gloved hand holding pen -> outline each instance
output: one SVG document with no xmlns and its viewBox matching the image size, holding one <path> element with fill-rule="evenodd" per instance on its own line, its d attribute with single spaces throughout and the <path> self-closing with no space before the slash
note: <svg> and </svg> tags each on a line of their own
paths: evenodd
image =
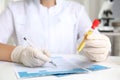
<svg viewBox="0 0 120 80">
<path fill-rule="evenodd" d="M 25 65 L 25 66 L 32 67 L 36 67 L 44 65 L 44 64 L 50 60 L 50 58 L 49 60 L 50 56 L 48 52 L 44 50 L 41 50 L 36 48 L 30 47 L 25 47 L 19 46 L 15 48 L 12 53 L 11 56 L 12 61 L 15 62 L 21 63 Z"/>
</svg>

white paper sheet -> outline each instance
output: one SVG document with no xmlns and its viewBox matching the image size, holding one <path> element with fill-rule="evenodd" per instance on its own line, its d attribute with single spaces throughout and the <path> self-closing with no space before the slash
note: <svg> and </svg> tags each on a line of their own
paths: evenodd
<svg viewBox="0 0 120 80">
<path fill-rule="evenodd" d="M 33 68 L 24 67 L 24 66 L 19 64 L 15 64 L 15 68 L 16 72 L 18 78 L 26 78 L 39 76 L 43 76 L 51 74 L 55 74 L 60 73 L 60 74 L 69 73 L 84 73 L 89 72 L 81 68 L 80 67 L 80 66 L 73 64 L 69 62 L 62 57 L 52 57 L 51 60 L 52 58 L 52 62 L 53 60 L 55 64 L 56 62 L 57 67 L 54 66 L 49 63 L 46 63 L 43 67 Z"/>
<path fill-rule="evenodd" d="M 58 76 L 62 76 L 71 74 L 80 73 L 88 73 L 90 70 L 90 72 L 92 71 L 96 71 L 101 70 L 108 69 L 108 67 L 96 64 L 92 63 L 94 62 L 86 61 L 85 59 L 81 59 L 80 61 L 80 58 L 74 57 L 68 59 L 68 56 L 67 58 L 66 56 L 67 60 L 60 56 L 55 56 L 57 57 L 53 57 L 51 58 L 54 63 L 56 63 L 57 67 L 56 67 L 49 63 L 46 63 L 43 67 L 31 68 L 23 66 L 24 65 L 16 64 L 14 65 L 15 69 L 15 71 L 17 75 L 18 78 L 26 78 L 35 77 L 46 76 L 53 75 Z"/>
</svg>

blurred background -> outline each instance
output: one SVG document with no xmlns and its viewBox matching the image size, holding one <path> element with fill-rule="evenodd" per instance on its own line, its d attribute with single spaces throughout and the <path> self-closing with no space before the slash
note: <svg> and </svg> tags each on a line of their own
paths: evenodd
<svg viewBox="0 0 120 80">
<path fill-rule="evenodd" d="M 118 56 L 120 56 L 120 0 L 73 0 L 78 2 L 79 2 L 79 3 L 84 5 L 88 14 L 90 17 L 92 21 L 96 18 L 100 19 L 101 21 L 101 25 L 99 27 L 99 31 L 104 34 L 108 36 L 110 39 L 112 44 L 112 48 L 111 55 Z M 0 0 L 0 12 L 1 14 L 3 10 L 4 12 L 4 10 L 9 3 L 9 2 L 14 1 L 21 1 L 19 0 Z M 12 41 L 8 42 L 11 43 L 11 42 Z"/>
</svg>

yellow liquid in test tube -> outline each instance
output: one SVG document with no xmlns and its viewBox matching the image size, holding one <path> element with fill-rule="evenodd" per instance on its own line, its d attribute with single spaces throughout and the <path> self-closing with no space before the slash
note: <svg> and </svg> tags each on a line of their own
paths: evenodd
<svg viewBox="0 0 120 80">
<path fill-rule="evenodd" d="M 78 45 L 77 51 L 80 52 L 83 48 L 85 45 L 85 43 L 87 39 L 87 37 L 93 33 L 93 30 L 89 30 L 85 35 L 84 38 L 79 46 Z"/>
<path fill-rule="evenodd" d="M 83 48 L 85 46 L 85 42 L 86 42 L 88 36 L 92 34 L 94 30 L 99 24 L 100 23 L 99 20 L 95 19 L 92 25 L 90 30 L 85 34 L 83 39 L 79 46 L 78 45 L 77 51 L 80 52 Z"/>
</svg>

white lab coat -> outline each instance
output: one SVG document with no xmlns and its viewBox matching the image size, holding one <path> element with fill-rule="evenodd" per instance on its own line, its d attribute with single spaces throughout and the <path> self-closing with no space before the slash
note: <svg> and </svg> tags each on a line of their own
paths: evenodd
<svg viewBox="0 0 120 80">
<path fill-rule="evenodd" d="M 91 22 L 88 16 L 85 11 L 83 6 L 75 2 L 69 1 L 60 0 L 56 0 L 57 2 L 57 4 L 49 9 L 40 4 L 39 0 L 22 0 L 24 1 L 20 1 L 12 3 L 11 3 L 1 15 L 0 18 L 0 42 L 5 43 L 7 43 L 8 39 L 12 36 L 14 38 L 16 46 L 17 45 L 23 45 L 21 46 L 29 45 L 22 39 L 25 37 L 31 41 L 35 47 L 46 49 L 50 52 L 53 53 L 75 53 L 76 51 L 76 45 L 78 38 L 79 36 L 79 38 L 90 28 L 91 24 Z"/>
</svg>

